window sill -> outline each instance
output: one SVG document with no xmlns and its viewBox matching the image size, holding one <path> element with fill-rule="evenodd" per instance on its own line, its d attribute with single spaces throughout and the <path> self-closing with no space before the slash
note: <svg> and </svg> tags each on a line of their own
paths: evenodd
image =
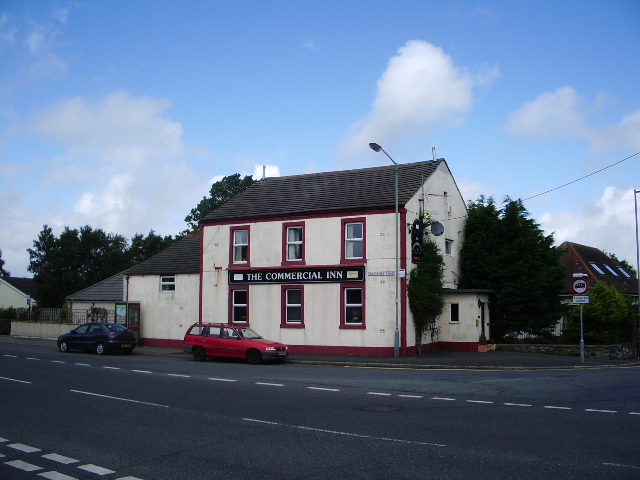
<svg viewBox="0 0 640 480">
<path fill-rule="evenodd" d="M 304 329 L 306 325 L 302 324 L 281 324 L 280 327 L 283 328 Z"/>
<path fill-rule="evenodd" d="M 362 324 L 354 324 L 352 325 L 348 324 L 347 324 L 340 325 L 339 329 L 366 329 L 366 325 Z"/>
</svg>

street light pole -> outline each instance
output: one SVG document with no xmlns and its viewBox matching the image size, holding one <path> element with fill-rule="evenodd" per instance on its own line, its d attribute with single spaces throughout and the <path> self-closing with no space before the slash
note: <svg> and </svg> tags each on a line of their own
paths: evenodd
<svg viewBox="0 0 640 480">
<path fill-rule="evenodd" d="M 638 295 L 637 302 L 640 314 L 640 254 L 638 227 L 638 213 L 637 194 L 640 193 L 640 190 L 634 190 L 635 222 L 636 229 L 635 233 L 636 239 L 636 273 L 638 280 Z M 640 326 L 639 324 L 637 330 L 637 335 L 640 335 Z M 640 321 L 640 315 L 639 316 L 639 323 Z"/>
<path fill-rule="evenodd" d="M 395 323 L 394 346 L 394 353 L 395 359 L 399 357 L 400 334 L 399 333 L 399 249 L 399 226 L 398 173 L 398 165 L 381 146 L 375 143 L 369 143 L 370 148 L 377 152 L 382 151 L 391 161 L 395 166 Z"/>
</svg>

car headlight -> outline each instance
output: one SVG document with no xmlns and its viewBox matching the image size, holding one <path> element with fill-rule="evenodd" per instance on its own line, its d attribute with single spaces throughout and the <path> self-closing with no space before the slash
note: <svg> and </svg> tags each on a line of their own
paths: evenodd
<svg viewBox="0 0 640 480">
<path fill-rule="evenodd" d="M 277 349 L 274 347 L 266 347 L 266 350 L 269 351 L 274 351 Z"/>
</svg>

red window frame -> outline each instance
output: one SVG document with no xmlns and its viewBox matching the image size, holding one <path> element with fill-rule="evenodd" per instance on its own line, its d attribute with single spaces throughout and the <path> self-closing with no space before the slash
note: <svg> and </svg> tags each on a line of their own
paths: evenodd
<svg viewBox="0 0 640 480">
<path fill-rule="evenodd" d="M 250 225 L 243 225 L 241 226 L 236 226 L 230 227 L 230 233 L 229 256 L 229 266 L 236 267 L 250 267 L 251 237 Z M 247 230 L 247 262 L 235 262 L 234 251 L 234 245 L 235 231 L 240 230 Z"/>
<path fill-rule="evenodd" d="M 282 265 L 306 265 L 305 255 L 306 233 L 305 222 L 287 222 L 283 223 L 282 242 Z M 288 227 L 302 227 L 302 255 L 300 260 L 289 260 L 287 256 L 288 252 Z"/>
<path fill-rule="evenodd" d="M 366 262 L 366 217 L 359 217 L 357 218 L 349 218 L 341 220 L 341 264 L 362 264 Z M 351 223 L 362 223 L 362 231 L 363 239 L 362 237 L 363 254 L 362 258 L 347 258 L 346 255 L 346 226 Z"/>
<path fill-rule="evenodd" d="M 228 324 L 235 325 L 248 326 L 250 322 L 250 294 L 249 285 L 230 285 L 229 288 L 228 316 Z M 246 322 L 238 322 L 234 321 L 234 291 L 246 291 Z"/>
<path fill-rule="evenodd" d="M 305 328 L 305 319 L 304 296 L 304 285 L 296 284 L 298 285 L 281 285 L 281 328 Z M 287 290 L 301 290 L 301 323 L 287 323 Z"/>
<path fill-rule="evenodd" d="M 366 298 L 365 283 L 346 283 L 341 285 L 340 292 L 341 297 L 340 300 L 340 329 L 366 329 L 366 313 L 365 309 L 366 303 Z M 360 289 L 362 292 L 362 322 L 358 324 L 348 323 L 346 321 L 346 289 Z"/>
</svg>

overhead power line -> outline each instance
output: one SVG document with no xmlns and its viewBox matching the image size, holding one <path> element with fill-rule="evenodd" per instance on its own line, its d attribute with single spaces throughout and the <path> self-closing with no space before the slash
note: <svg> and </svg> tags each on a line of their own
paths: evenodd
<svg viewBox="0 0 640 480">
<path fill-rule="evenodd" d="M 532 196 L 522 200 L 528 200 L 551 192 L 572 184 L 589 177 L 609 168 L 621 163 L 640 154 L 640 152 L 636 152 L 638 153 L 633 154 L 619 161 L 605 167 L 582 177 L 562 185 L 546 191 Z"/>
</svg>

